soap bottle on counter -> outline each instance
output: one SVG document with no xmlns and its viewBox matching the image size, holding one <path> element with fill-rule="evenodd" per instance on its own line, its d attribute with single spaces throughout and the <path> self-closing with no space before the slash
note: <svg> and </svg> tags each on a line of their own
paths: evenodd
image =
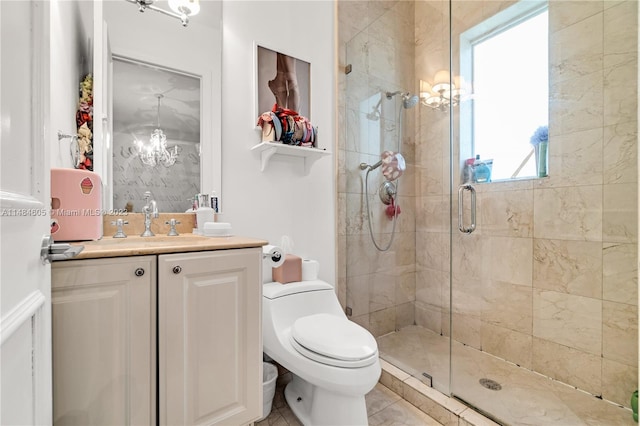
<svg viewBox="0 0 640 426">
<path fill-rule="evenodd" d="M 208 194 L 197 194 L 196 198 L 198 204 L 195 212 L 196 214 L 196 222 L 197 230 L 199 234 L 203 234 L 204 232 L 205 223 L 215 221 L 214 210 L 210 206 L 210 199 Z"/>
<path fill-rule="evenodd" d="M 196 210 L 196 214 L 197 228 L 199 232 L 203 232 L 205 225 L 205 223 L 210 222 L 215 222 L 214 210 L 210 207 L 203 206 L 205 207 L 200 207 Z"/>
</svg>

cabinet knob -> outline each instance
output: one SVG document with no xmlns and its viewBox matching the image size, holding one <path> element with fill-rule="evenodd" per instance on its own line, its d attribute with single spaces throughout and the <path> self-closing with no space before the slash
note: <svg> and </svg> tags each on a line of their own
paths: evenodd
<svg viewBox="0 0 640 426">
<path fill-rule="evenodd" d="M 145 271 L 143 268 L 137 268 L 134 273 L 135 273 L 136 276 L 140 277 L 144 275 Z"/>
<path fill-rule="evenodd" d="M 181 266 L 174 266 L 172 270 L 174 274 L 179 274 L 182 270 Z"/>
</svg>

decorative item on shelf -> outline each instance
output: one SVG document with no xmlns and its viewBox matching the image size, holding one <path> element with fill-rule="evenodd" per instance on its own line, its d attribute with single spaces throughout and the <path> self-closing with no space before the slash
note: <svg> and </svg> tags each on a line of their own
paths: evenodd
<svg viewBox="0 0 640 426">
<path fill-rule="evenodd" d="M 472 166 L 472 170 L 473 182 L 480 183 L 484 183 L 491 182 L 491 175 L 492 171 L 493 159 L 483 160 L 480 159 L 480 155 L 477 154 Z"/>
<path fill-rule="evenodd" d="M 158 98 L 157 117 L 157 122 L 156 129 L 152 132 L 149 142 L 144 142 L 136 138 L 133 143 L 137 150 L 137 154 L 143 164 L 147 166 L 154 167 L 160 164 L 166 167 L 170 167 L 176 162 L 178 155 L 178 149 L 177 145 L 167 150 L 167 140 L 166 136 L 160 127 L 160 103 L 163 96 L 161 93 L 155 96 Z"/>
<path fill-rule="evenodd" d="M 296 111 L 280 107 L 275 103 L 271 111 L 262 113 L 258 118 L 257 125 L 262 128 L 262 142 L 280 142 L 284 144 L 305 147 L 316 147 L 317 135 L 317 127 L 314 127 L 306 117 L 299 115 Z"/>
<path fill-rule="evenodd" d="M 71 142 L 78 146 L 72 146 L 72 150 L 77 150 L 78 153 L 77 158 L 73 158 L 74 168 L 93 171 L 93 96 L 92 92 L 93 84 L 92 74 L 87 74 L 80 85 L 80 97 L 76 114 L 77 138 Z"/>
<path fill-rule="evenodd" d="M 470 158 L 465 160 L 462 172 L 462 182 L 460 183 L 465 184 L 470 183 L 474 181 L 474 167 L 475 158 Z"/>
<path fill-rule="evenodd" d="M 255 70 L 256 74 L 256 107 L 255 114 L 259 115 L 262 111 L 268 111 L 275 102 L 280 107 L 295 111 L 302 116 L 311 117 L 310 106 L 310 63 L 300 58 L 292 56 L 286 53 L 273 50 L 256 44 Z"/>
<path fill-rule="evenodd" d="M 450 82 L 450 73 L 446 70 L 441 70 L 436 73 L 432 84 L 420 79 L 420 95 L 421 103 L 428 107 L 442 111 L 447 111 L 450 107 L 452 108 L 456 106 L 469 95 L 471 91 L 461 76 L 454 76 L 454 82 Z"/>
<path fill-rule="evenodd" d="M 189 17 L 197 15 L 200 10 L 199 0 L 169 0 L 168 3 L 172 11 L 166 10 L 154 5 L 155 0 L 125 0 L 129 2 L 137 5 L 139 12 L 144 12 L 148 9 L 179 19 L 184 27 L 187 27 L 189 23 Z"/>
<path fill-rule="evenodd" d="M 530 140 L 531 145 L 533 145 L 535 153 L 537 176 L 540 177 L 544 177 L 548 176 L 548 161 L 549 157 L 548 148 L 548 126 L 544 125 L 537 128 Z"/>
</svg>

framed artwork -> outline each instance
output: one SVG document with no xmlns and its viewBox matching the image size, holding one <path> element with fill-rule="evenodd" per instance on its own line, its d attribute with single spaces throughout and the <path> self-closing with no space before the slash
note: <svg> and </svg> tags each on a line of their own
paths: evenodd
<svg viewBox="0 0 640 426">
<path fill-rule="evenodd" d="M 281 107 L 296 111 L 301 115 L 310 119 L 310 63 L 286 54 L 256 45 L 256 102 L 257 106 L 256 117 L 263 112 L 271 110 L 276 103 Z"/>
</svg>

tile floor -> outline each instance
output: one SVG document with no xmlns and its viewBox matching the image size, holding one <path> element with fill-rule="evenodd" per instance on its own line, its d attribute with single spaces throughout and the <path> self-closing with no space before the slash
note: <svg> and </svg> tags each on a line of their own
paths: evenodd
<svg viewBox="0 0 640 426">
<path fill-rule="evenodd" d="M 453 372 L 452 379 L 452 391 L 456 396 L 473 405 L 480 408 L 502 423 L 513 425 L 636 425 L 632 419 L 631 411 L 571 387 L 464 345 L 454 343 L 452 357 Z M 402 390 L 402 384 L 411 384 L 414 390 L 423 387 L 423 393 L 436 392 L 423 384 L 428 381 L 421 373 L 426 372 L 433 376 L 433 386 L 444 393 L 448 393 L 449 339 L 421 327 L 411 326 L 377 339 L 382 359 L 405 373 L 397 387 Z M 489 378 L 499 383 L 503 387 L 499 391 L 487 389 L 479 384 L 480 378 Z M 419 399 L 413 400 L 414 394 L 404 397 L 420 407 Z M 442 421 L 437 415 L 431 415 Z"/>
<path fill-rule="evenodd" d="M 400 396 L 378 382 L 374 389 L 366 395 L 366 400 L 369 424 L 371 426 L 428 426 L 441 424 L 401 398 Z M 279 376 L 271 412 L 268 417 L 256 424 L 256 426 L 302 426 L 287 404 L 284 397 L 284 388 L 290 379 L 289 372 Z"/>
<path fill-rule="evenodd" d="M 454 369 L 452 387 L 456 396 L 480 408 L 502 423 L 508 425 L 560 425 L 564 426 L 583 425 L 637 425 L 632 419 L 630 410 L 605 401 L 566 385 L 461 344 L 454 344 L 452 357 Z M 453 398 L 447 397 L 449 385 L 449 343 L 448 339 L 421 327 L 411 326 L 377 339 L 385 372 L 381 379 L 389 388 L 379 383 L 366 397 L 369 425 L 408 425 L 496 425 Z M 285 402 L 283 390 L 291 376 L 285 371 L 279 376 L 271 413 L 267 418 L 255 424 L 261 426 L 276 426 L 301 425 Z M 479 384 L 479 378 L 489 378 L 498 382 L 503 387 L 499 391 L 487 389 Z M 430 381 L 423 376 L 423 371 L 432 376 L 433 387 L 425 385 Z"/>
</svg>

